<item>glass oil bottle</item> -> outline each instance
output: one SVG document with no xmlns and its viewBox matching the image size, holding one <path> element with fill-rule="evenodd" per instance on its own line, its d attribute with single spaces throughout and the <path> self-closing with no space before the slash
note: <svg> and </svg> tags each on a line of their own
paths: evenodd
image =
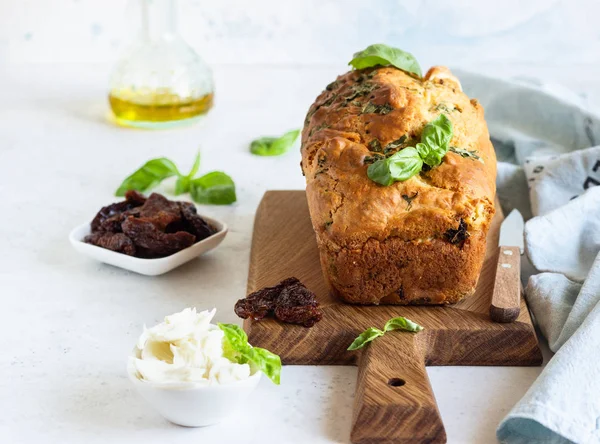
<svg viewBox="0 0 600 444">
<path fill-rule="evenodd" d="M 155 129 L 174 127 L 195 122 L 212 107 L 214 90 L 211 70 L 192 48 L 177 33 L 175 0 L 139 0 L 142 14 L 142 25 L 140 34 L 129 51 L 116 65 L 111 76 L 110 84 L 109 101 L 116 122 L 121 125 L 133 127 Z"/>
</svg>

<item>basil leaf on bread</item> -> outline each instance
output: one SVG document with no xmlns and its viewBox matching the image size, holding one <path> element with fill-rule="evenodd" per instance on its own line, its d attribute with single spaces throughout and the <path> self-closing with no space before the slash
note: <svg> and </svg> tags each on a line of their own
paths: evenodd
<svg viewBox="0 0 600 444">
<path fill-rule="evenodd" d="M 435 119 L 425 125 L 421 135 L 421 141 L 414 147 L 407 147 L 398 151 L 389 157 L 377 160 L 368 167 L 367 174 L 370 179 L 383 186 L 388 186 L 398 181 L 405 181 L 417 174 L 422 170 L 424 163 L 430 167 L 435 167 L 439 165 L 449 149 L 449 144 L 453 134 L 452 124 L 446 115 L 442 114 Z"/>
<path fill-rule="evenodd" d="M 445 114 L 441 114 L 437 118 L 425 125 L 421 135 L 421 143 L 417 144 L 417 148 L 424 163 L 431 167 L 435 167 L 439 165 L 448 150 L 449 144 L 453 134 L 453 130 L 452 123 Z"/>
<path fill-rule="evenodd" d="M 368 166 L 367 174 L 370 179 L 384 186 L 388 186 L 397 181 L 404 181 L 417 174 L 421 171 L 423 165 L 423 161 L 417 149 L 413 147 L 407 147 L 397 152 L 390 157 L 378 160 Z"/>
<path fill-rule="evenodd" d="M 406 72 L 414 74 L 421 78 L 422 72 L 419 64 L 413 55 L 398 48 L 391 47 L 384 44 L 373 44 L 361 51 L 355 53 L 349 64 L 356 69 L 360 69 L 377 66 L 393 66 Z"/>
</svg>

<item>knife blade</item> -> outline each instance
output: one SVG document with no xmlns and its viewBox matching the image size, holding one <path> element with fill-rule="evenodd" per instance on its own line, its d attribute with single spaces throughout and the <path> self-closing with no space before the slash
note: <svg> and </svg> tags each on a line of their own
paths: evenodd
<svg viewBox="0 0 600 444">
<path fill-rule="evenodd" d="M 523 237 L 524 227 L 523 217 L 515 208 L 501 224 L 498 251 L 498 258 L 490 308 L 490 316 L 493 321 L 503 323 L 513 322 L 518 318 L 520 311 L 521 286 L 520 277 L 520 256 L 524 250 L 524 241 Z"/>
<path fill-rule="evenodd" d="M 523 254 L 524 250 L 524 239 L 523 235 L 524 231 L 524 221 L 520 212 L 515 208 L 501 224 L 499 242 L 499 246 L 517 246 L 520 250 L 520 254 Z"/>
</svg>

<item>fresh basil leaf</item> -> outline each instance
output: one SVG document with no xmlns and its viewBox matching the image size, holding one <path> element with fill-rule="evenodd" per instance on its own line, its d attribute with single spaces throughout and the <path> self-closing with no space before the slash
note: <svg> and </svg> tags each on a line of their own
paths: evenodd
<svg viewBox="0 0 600 444">
<path fill-rule="evenodd" d="M 404 181 L 419 173 L 423 165 L 423 162 L 416 148 L 412 147 L 408 147 L 397 152 L 388 158 L 379 160 L 370 165 L 367 170 L 367 174 L 370 179 L 384 186 L 388 186 L 397 181 Z"/>
<path fill-rule="evenodd" d="M 174 193 L 176 196 L 189 192 L 190 188 L 190 178 L 186 176 L 179 176 L 176 182 L 175 187 Z"/>
<path fill-rule="evenodd" d="M 248 344 L 248 339 L 247 335 L 243 329 L 239 326 L 234 324 L 225 324 L 219 323 L 218 326 L 224 333 L 225 337 L 234 350 L 238 351 L 249 345 Z"/>
<path fill-rule="evenodd" d="M 246 356 L 241 354 L 233 347 L 228 339 L 224 339 L 222 344 L 223 352 L 223 356 L 230 361 L 236 363 L 241 364 L 245 364 L 249 362 Z M 227 338 L 227 336 L 224 337 Z"/>
<path fill-rule="evenodd" d="M 422 143 L 417 143 L 416 147 L 417 151 L 423 162 L 431 167 L 435 167 L 440 164 L 447 151 L 441 147 L 437 146 L 432 146 Z"/>
<path fill-rule="evenodd" d="M 276 137 L 262 137 L 251 142 L 250 149 L 252 153 L 257 155 L 268 156 L 272 145 L 277 139 Z"/>
<path fill-rule="evenodd" d="M 421 135 L 421 142 L 431 146 L 445 147 L 446 151 L 453 134 L 453 128 L 452 123 L 445 114 L 440 114 L 437 118 L 425 125 Z"/>
<path fill-rule="evenodd" d="M 403 317 L 395 317 L 386 322 L 383 330 L 374 327 L 370 327 L 360 334 L 352 343 L 347 350 L 354 350 L 362 348 L 363 346 L 377 338 L 384 335 L 386 332 L 394 330 L 402 330 L 412 332 L 418 332 L 424 329 L 418 324 Z"/>
<path fill-rule="evenodd" d="M 394 330 L 402 330 L 412 332 L 418 332 L 423 330 L 422 326 L 406 318 L 402 317 L 397 317 L 391 319 L 387 321 L 384 327 L 384 331 L 386 332 Z"/>
<path fill-rule="evenodd" d="M 390 165 L 390 173 L 395 181 L 404 181 L 417 174 L 421 171 L 423 164 L 422 160 L 420 158 L 416 149 L 412 147 L 408 147 L 397 152 L 388 158 Z"/>
<path fill-rule="evenodd" d="M 281 364 L 281 360 L 279 356 L 265 349 L 257 347 L 253 347 L 248 343 L 248 339 L 246 334 L 241 327 L 234 324 L 225 324 L 219 323 L 218 326 L 224 333 L 223 350 L 223 355 L 232 362 L 236 362 L 241 364 L 248 363 L 257 370 L 260 370 L 276 384 L 280 385 Z"/>
<path fill-rule="evenodd" d="M 387 66 L 391 65 L 402 70 L 415 74 L 420 77 L 422 76 L 422 71 L 415 57 L 411 54 L 400 49 L 391 47 L 384 44 L 376 44 L 368 46 L 365 50 L 354 53 L 353 59 L 348 63 L 356 69 L 361 69 L 379 65 L 383 66 Z"/>
<path fill-rule="evenodd" d="M 421 143 L 418 143 L 416 148 L 424 163 L 431 167 L 435 167 L 439 165 L 447 152 L 449 143 L 453 135 L 453 130 L 452 123 L 444 113 L 437 117 L 437 118 L 425 125 L 421 135 Z"/>
<path fill-rule="evenodd" d="M 251 347 L 251 355 L 250 362 L 253 364 L 276 384 L 280 385 L 281 365 L 281 360 L 279 356 L 265 349 L 257 347 Z"/>
<path fill-rule="evenodd" d="M 230 204 L 236 201 L 236 196 L 235 185 L 231 177 L 223 172 L 215 171 L 192 180 L 190 184 L 190 193 L 194 201 L 201 204 L 206 204 L 225 205 Z"/>
<path fill-rule="evenodd" d="M 250 148 L 251 153 L 262 156 L 275 156 L 280 155 L 288 151 L 290 147 L 294 144 L 300 133 L 300 130 L 292 130 L 277 138 L 275 137 L 263 137 L 255 140 L 251 143 Z"/>
<path fill-rule="evenodd" d="M 199 151 L 196 155 L 193 165 L 188 175 L 189 178 L 193 178 L 195 176 L 199 169 L 200 165 L 200 153 Z"/>
<path fill-rule="evenodd" d="M 175 195 L 179 195 L 190 191 L 190 182 L 197 172 L 199 168 L 200 164 L 200 153 L 198 152 L 191 170 L 190 171 L 187 176 L 179 176 L 176 183 L 175 188 Z"/>
<path fill-rule="evenodd" d="M 143 192 L 156 186 L 165 179 L 180 174 L 175 164 L 170 160 L 166 158 L 156 158 L 147 162 L 123 181 L 115 193 L 116 196 L 124 196 L 128 190 L 135 190 Z"/>
<path fill-rule="evenodd" d="M 381 185 L 387 186 L 391 185 L 394 181 L 390 173 L 390 169 L 388 159 L 384 158 L 376 161 L 370 164 L 367 170 L 367 176 L 372 180 Z M 373 158 L 369 156 L 369 162 Z"/>
<path fill-rule="evenodd" d="M 362 348 L 363 346 L 377 338 L 384 335 L 384 331 L 381 330 L 374 327 L 369 327 L 356 338 L 348 348 L 347 350 L 354 350 Z"/>
</svg>

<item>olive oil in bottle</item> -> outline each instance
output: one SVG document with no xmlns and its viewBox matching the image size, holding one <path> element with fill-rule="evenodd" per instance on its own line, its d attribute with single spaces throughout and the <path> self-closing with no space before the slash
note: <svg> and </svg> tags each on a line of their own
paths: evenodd
<svg viewBox="0 0 600 444">
<path fill-rule="evenodd" d="M 175 0 L 137 0 L 141 10 L 142 24 L 140 35 L 125 57 L 118 62 L 112 73 L 108 98 L 116 122 L 121 125 L 134 127 L 155 129 L 172 127 L 190 123 L 196 121 L 212 107 L 214 92 L 212 74 L 209 68 L 193 49 L 177 34 L 175 21 Z"/>
<path fill-rule="evenodd" d="M 204 114 L 211 108 L 214 94 L 210 93 L 196 98 L 185 98 L 166 90 L 138 92 L 131 90 L 114 90 L 109 93 L 109 102 L 117 123 L 127 126 L 136 126 L 135 122 L 147 122 L 150 126 L 154 123 L 161 123 L 184 120 L 194 119 Z"/>
</svg>

